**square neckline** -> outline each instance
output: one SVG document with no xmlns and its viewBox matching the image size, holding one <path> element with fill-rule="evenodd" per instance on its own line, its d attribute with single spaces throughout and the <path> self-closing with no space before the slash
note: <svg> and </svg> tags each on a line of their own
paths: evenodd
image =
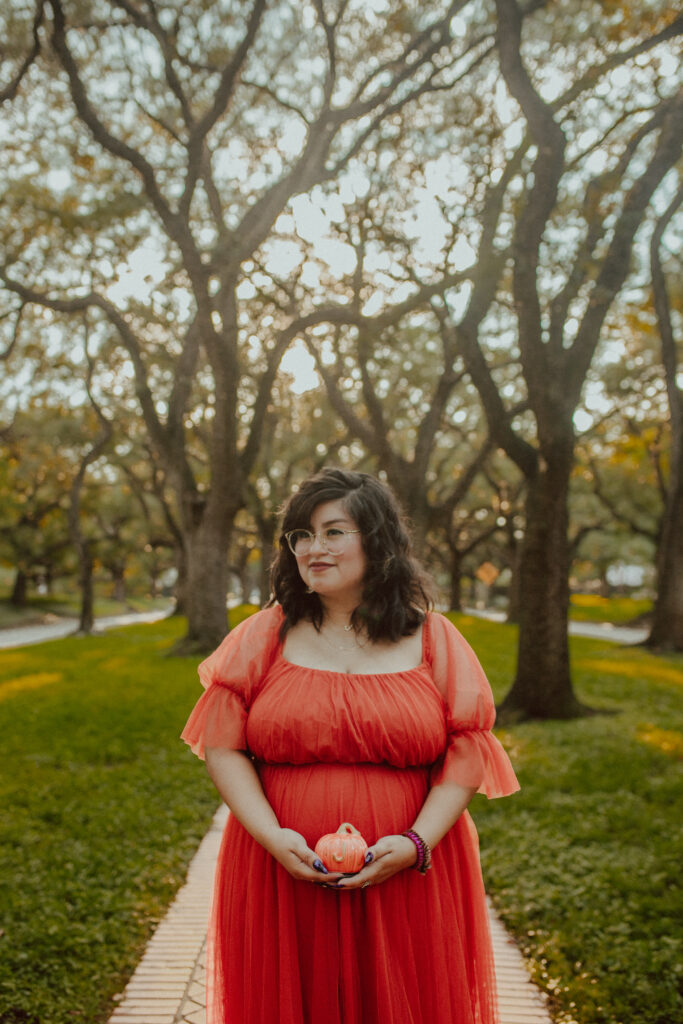
<svg viewBox="0 0 683 1024">
<path fill-rule="evenodd" d="M 276 659 L 287 665 L 313 672 L 320 672 L 329 674 L 354 678 L 366 678 L 394 676 L 402 676 L 422 670 L 429 667 L 428 658 L 429 624 L 430 614 L 426 613 L 422 623 L 421 646 L 421 659 L 418 665 L 407 668 L 382 672 L 350 672 L 334 669 L 327 669 L 305 665 L 290 660 L 284 656 L 284 641 L 279 639 Z"/>
</svg>

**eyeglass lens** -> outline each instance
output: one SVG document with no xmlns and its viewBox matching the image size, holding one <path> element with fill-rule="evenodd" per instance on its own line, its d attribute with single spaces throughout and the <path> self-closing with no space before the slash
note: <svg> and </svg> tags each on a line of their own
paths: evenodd
<svg viewBox="0 0 683 1024">
<path fill-rule="evenodd" d="M 294 531 L 287 536 L 291 550 L 298 555 L 306 554 L 312 546 L 315 535 L 307 530 Z M 337 530 L 326 530 L 317 535 L 324 548 L 331 553 L 340 553 L 346 543 L 347 534 Z"/>
</svg>

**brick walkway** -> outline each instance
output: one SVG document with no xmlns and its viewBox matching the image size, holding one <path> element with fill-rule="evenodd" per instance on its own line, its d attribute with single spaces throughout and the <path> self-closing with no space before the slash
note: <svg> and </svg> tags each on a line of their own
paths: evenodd
<svg viewBox="0 0 683 1024">
<path fill-rule="evenodd" d="M 227 807 L 221 806 L 190 867 L 187 880 L 151 940 L 141 961 L 121 997 L 119 1004 L 108 1024 L 205 1024 L 205 975 L 204 952 L 207 921 L 214 867 L 227 814 Z M 528 977 L 521 954 L 495 915 L 491 910 L 491 924 L 500 1002 L 500 1024 L 551 1024 L 544 997 Z"/>
</svg>

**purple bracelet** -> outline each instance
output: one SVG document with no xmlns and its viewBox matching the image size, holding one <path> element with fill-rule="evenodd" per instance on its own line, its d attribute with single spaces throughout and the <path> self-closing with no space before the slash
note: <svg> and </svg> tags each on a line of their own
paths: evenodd
<svg viewBox="0 0 683 1024">
<path fill-rule="evenodd" d="M 423 877 L 431 866 L 431 849 L 424 839 L 414 830 L 408 830 L 401 833 L 404 836 L 412 841 L 417 848 L 418 856 L 414 867 Z"/>
</svg>

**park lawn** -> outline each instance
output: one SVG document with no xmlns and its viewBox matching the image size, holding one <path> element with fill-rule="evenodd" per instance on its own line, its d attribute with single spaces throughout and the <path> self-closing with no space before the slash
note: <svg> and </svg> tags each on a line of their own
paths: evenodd
<svg viewBox="0 0 683 1024">
<path fill-rule="evenodd" d="M 165 657 L 183 629 L 176 619 L 81 639 L 72 639 L 0 653 L 0 709 L 6 753 L 0 769 L 3 934 L 0 938 L 0 1023 L 5 1024 L 98 1024 L 105 1021 L 153 929 L 176 890 L 218 800 L 207 776 L 176 738 L 198 694 L 196 660 Z M 578 693 L 585 702 L 620 713 L 570 722 L 530 723 L 499 732 L 516 765 L 524 790 L 507 800 L 490 802 L 476 796 L 472 810 L 480 832 L 486 883 L 506 924 L 514 931 L 539 983 L 552 993 L 557 1021 L 589 1024 L 681 1024 L 683 1007 L 676 995 L 677 968 L 683 958 L 675 943 L 676 899 L 680 858 L 680 783 L 682 659 L 657 659 L 638 649 L 624 649 L 603 641 L 572 639 Z M 515 634 L 512 626 L 453 616 L 484 662 L 498 698 L 502 696 L 513 672 Z"/>
<path fill-rule="evenodd" d="M 72 638 L 0 653 L 0 723 L 4 751 L 0 766 L 0 922 L 0 1021 L 4 1024 L 94 1024 L 105 1021 L 154 928 L 184 878 L 188 864 L 219 800 L 202 766 L 177 738 L 200 690 L 195 660 L 164 657 L 183 630 L 183 622 L 171 619 L 150 625 L 132 627 L 89 638 Z"/>
<path fill-rule="evenodd" d="M 653 608 L 653 601 L 644 597 L 638 599 L 626 596 L 619 596 L 607 598 L 592 594 L 572 594 L 570 601 L 570 618 L 575 621 L 600 622 L 607 622 L 617 625 L 626 625 L 632 622 L 640 620 L 651 613 Z"/>
<path fill-rule="evenodd" d="M 579 720 L 528 723 L 497 732 L 513 759 L 523 790 L 509 799 L 489 801 L 477 795 L 471 807 L 480 834 L 485 881 L 499 914 L 517 938 L 535 979 L 551 996 L 555 1020 L 567 1024 L 681 1024 L 683 1020 L 683 948 L 680 873 L 682 858 L 683 657 L 656 658 L 642 649 L 577 637 L 571 643 L 576 690 L 583 702 L 612 713 Z M 476 649 L 500 700 L 514 670 L 515 628 L 451 616 Z"/>
</svg>

